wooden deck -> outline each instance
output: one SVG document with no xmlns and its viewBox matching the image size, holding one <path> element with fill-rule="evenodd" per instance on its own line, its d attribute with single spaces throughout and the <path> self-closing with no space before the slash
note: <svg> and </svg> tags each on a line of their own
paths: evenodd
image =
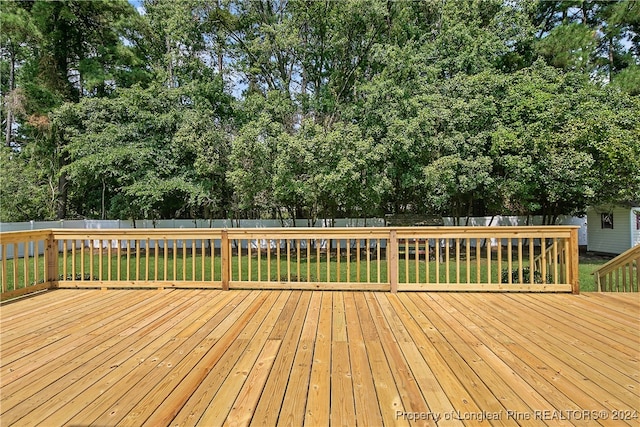
<svg viewBox="0 0 640 427">
<path fill-rule="evenodd" d="M 640 425 L 640 294 L 579 294 L 406 293 L 208 290 L 57 290 L 1 306 L 1 425 L 139 426 L 186 425 L 366 425 L 440 425 Z"/>
</svg>

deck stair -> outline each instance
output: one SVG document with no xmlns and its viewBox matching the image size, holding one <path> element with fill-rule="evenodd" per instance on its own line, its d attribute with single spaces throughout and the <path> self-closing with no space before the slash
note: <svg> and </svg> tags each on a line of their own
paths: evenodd
<svg viewBox="0 0 640 427">
<path fill-rule="evenodd" d="M 640 280 L 640 245 L 637 245 L 614 258 L 600 267 L 592 273 L 596 281 L 598 292 L 638 292 Z"/>
</svg>

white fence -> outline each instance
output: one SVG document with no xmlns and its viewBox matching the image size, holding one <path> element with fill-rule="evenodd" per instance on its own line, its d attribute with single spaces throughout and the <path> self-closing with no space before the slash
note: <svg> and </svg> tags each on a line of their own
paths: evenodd
<svg viewBox="0 0 640 427">
<path fill-rule="evenodd" d="M 0 223 L 0 232 L 50 229 L 101 229 L 168 228 L 178 229 L 209 228 L 260 228 L 281 227 L 282 223 L 278 220 L 176 220 L 139 220 L 134 223 L 128 220 L 72 220 L 50 221 L 35 221 L 16 223 Z M 527 225 L 527 218 L 514 216 L 494 216 L 492 217 L 471 217 L 467 222 L 465 217 L 460 221 L 460 225 L 477 226 L 520 226 Z M 334 227 L 379 227 L 387 225 L 384 218 L 369 218 L 367 219 L 335 219 Z M 556 225 L 577 225 L 581 227 L 578 233 L 580 246 L 587 246 L 586 217 L 575 217 L 565 216 L 559 218 Z M 25 248 L 21 246 L 17 247 L 18 257 L 23 257 L 26 249 L 29 256 L 34 256 L 36 249 L 33 244 Z M 270 247 L 275 248 L 275 241 L 252 242 L 253 247 L 260 246 L 264 248 Z M 542 217 L 529 217 L 528 225 L 542 225 Z M 110 244 L 108 242 L 96 240 L 88 244 L 96 248 Z M 318 220 L 314 227 L 330 227 L 330 221 L 324 220 Z M 6 249 L 6 260 L 14 257 L 13 246 L 9 245 Z M 309 226 L 308 220 L 296 220 L 295 227 L 305 227 Z M 444 226 L 454 226 L 454 218 L 444 217 Z M 127 245 L 127 241 L 120 242 L 112 241 L 110 246 Z M 498 247 L 498 239 L 483 243 Z M 285 227 L 294 227 L 293 221 L 284 220 Z M 42 244 L 37 249 L 39 254 L 44 254 L 44 248 Z M 186 244 L 189 249 L 191 240 L 186 240 Z M 182 247 L 183 242 L 176 242 L 178 246 Z M 143 241 L 140 249 L 145 249 Z M 173 242 L 168 242 L 170 249 Z M 445 242 L 440 242 L 443 247 Z M 0 252 L 0 257 L 5 255 Z"/>
</svg>

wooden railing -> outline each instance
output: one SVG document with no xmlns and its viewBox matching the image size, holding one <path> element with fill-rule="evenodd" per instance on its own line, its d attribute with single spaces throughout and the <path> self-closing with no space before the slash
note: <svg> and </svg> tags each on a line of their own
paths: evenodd
<svg viewBox="0 0 640 427">
<path fill-rule="evenodd" d="M 404 250 L 399 262 L 398 290 L 440 290 L 535 291 L 566 291 L 579 292 L 577 227 L 437 227 L 433 228 L 399 228 L 396 232 L 397 238 L 405 245 L 415 244 L 414 250 Z M 419 256 L 411 255 L 425 251 L 432 262 L 422 262 Z"/>
<path fill-rule="evenodd" d="M 0 234 L 0 249 L 2 253 L 2 299 L 46 288 L 131 288 L 233 288 L 409 291 L 426 290 L 579 292 L 577 227 L 549 227 L 443 227 L 385 228 L 162 229 L 88 230 L 56 230 L 4 233 Z"/>
<path fill-rule="evenodd" d="M 640 285 L 640 245 L 632 248 L 614 258 L 597 269 L 592 273 L 595 277 L 598 291 L 603 292 L 638 292 Z"/>
<path fill-rule="evenodd" d="M 55 287 L 58 279 L 57 266 L 58 252 L 50 230 L 0 233 L 0 241 L 1 271 L 0 275 L 1 299 L 3 300 Z"/>
</svg>

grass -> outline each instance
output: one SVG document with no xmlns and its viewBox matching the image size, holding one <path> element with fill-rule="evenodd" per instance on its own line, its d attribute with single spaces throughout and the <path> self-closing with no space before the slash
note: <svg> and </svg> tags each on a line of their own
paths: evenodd
<svg viewBox="0 0 640 427">
<path fill-rule="evenodd" d="M 579 278 L 580 288 L 582 292 L 593 292 L 597 290 L 596 287 L 595 277 L 592 274 L 596 269 L 604 264 L 609 261 L 606 259 L 599 259 L 583 258 L 581 257 L 579 265 Z"/>
<path fill-rule="evenodd" d="M 82 254 L 76 252 L 75 261 L 68 255 L 65 270 L 63 257 L 59 258 L 59 278 L 70 280 L 110 280 L 117 280 L 120 271 L 119 280 L 170 280 L 221 281 L 221 259 L 219 255 L 203 259 L 201 253 L 194 254 L 178 252 L 175 257 L 170 253 L 166 261 L 166 276 L 164 256 L 160 251 L 157 257 L 151 250 L 148 255 L 142 252 L 136 263 L 135 253 L 131 253 L 128 263 L 126 255 L 108 257 L 106 253 L 102 255 L 86 252 Z M 291 265 L 287 261 L 286 252 L 281 253 L 279 269 L 275 253 L 268 259 L 265 253 L 261 253 L 260 262 L 254 252 L 249 265 L 249 258 L 245 253 L 241 258 L 240 269 L 236 255 L 232 259 L 231 280 L 249 280 L 249 270 L 251 270 L 251 281 L 274 281 L 351 282 L 387 283 L 387 262 L 382 259 L 379 264 L 374 258 L 367 266 L 366 258 L 362 258 L 359 270 L 352 253 L 348 269 L 346 254 L 342 254 L 339 264 L 334 252 L 327 267 L 326 253 L 321 253 L 319 260 L 313 251 L 308 260 L 303 252 L 298 266 L 295 253 L 291 253 Z M 460 282 L 467 283 L 467 264 L 465 260 L 460 261 L 459 272 L 457 272 L 455 260 L 452 256 L 448 266 L 448 281 L 447 276 L 447 264 L 411 259 L 400 258 L 398 267 L 400 283 L 416 283 L 416 270 L 418 281 L 425 282 L 428 273 L 430 283 L 456 282 L 459 274 Z M 6 283 L 2 289 L 13 290 L 16 282 L 19 288 L 44 281 L 44 256 L 37 259 L 29 258 L 26 264 L 24 259 L 19 259 L 14 270 L 14 260 L 6 261 Z M 595 282 L 591 273 L 608 260 L 581 258 L 579 266 L 579 278 L 582 292 L 595 291 Z M 499 270 L 497 260 L 493 258 L 490 264 L 491 274 L 491 283 L 497 283 L 500 269 L 506 274 L 507 262 L 503 260 Z M 480 283 L 486 283 L 489 267 L 486 257 L 480 259 Z M 476 260 L 471 258 L 469 265 L 469 277 L 472 284 L 477 281 L 478 272 Z M 517 264 L 514 259 L 512 268 L 516 270 L 514 282 L 518 281 Z M 529 280 L 525 272 L 524 283 Z M 534 277 L 537 282 L 542 277 Z"/>
</svg>

